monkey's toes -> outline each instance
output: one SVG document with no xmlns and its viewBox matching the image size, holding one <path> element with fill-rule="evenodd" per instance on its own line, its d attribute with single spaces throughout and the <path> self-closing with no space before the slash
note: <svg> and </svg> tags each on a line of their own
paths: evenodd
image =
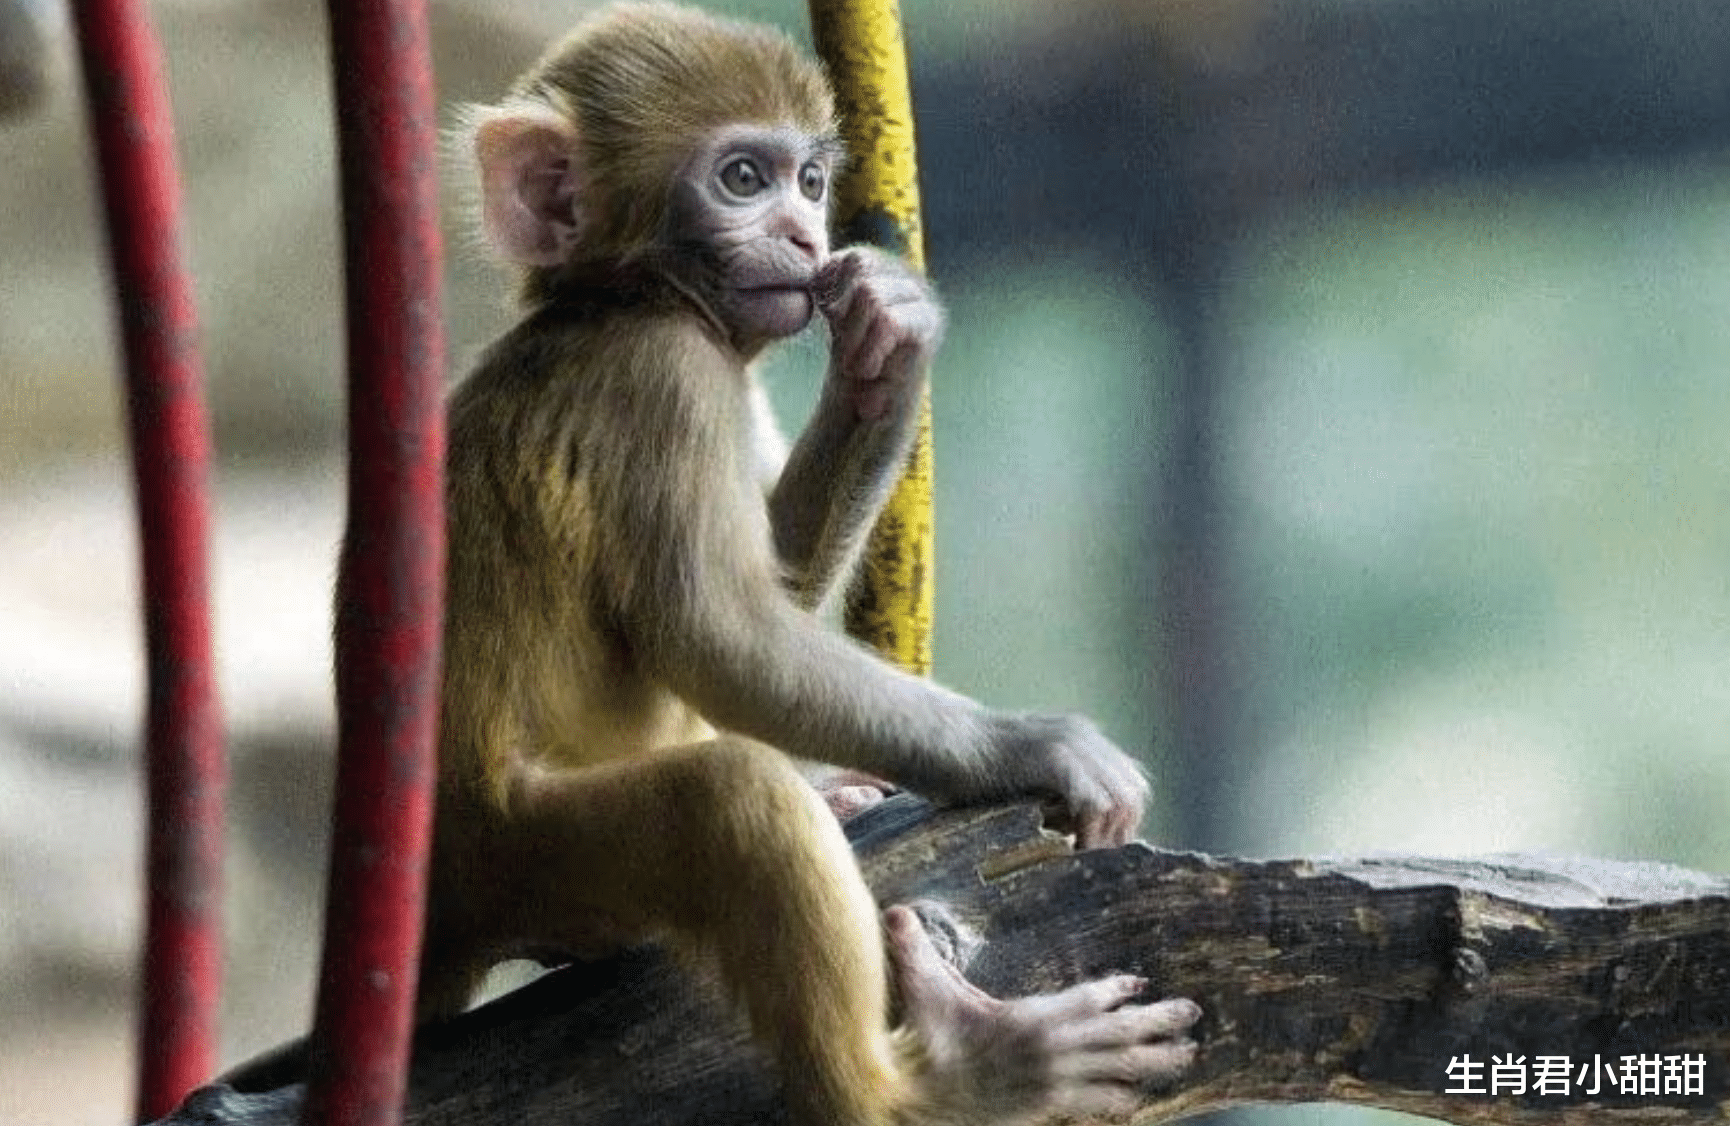
<svg viewBox="0 0 1730 1126">
<path fill-rule="evenodd" d="M 907 1022 L 916 1027 L 946 1026 L 978 1019 L 974 1014 L 1001 1004 L 964 978 L 960 969 L 944 956 L 914 910 L 906 906 L 892 906 L 883 913 L 887 951 Z"/>
<path fill-rule="evenodd" d="M 848 785 L 821 790 L 823 799 L 837 819 L 844 821 L 882 802 L 886 796 L 882 790 L 872 786 Z"/>
</svg>

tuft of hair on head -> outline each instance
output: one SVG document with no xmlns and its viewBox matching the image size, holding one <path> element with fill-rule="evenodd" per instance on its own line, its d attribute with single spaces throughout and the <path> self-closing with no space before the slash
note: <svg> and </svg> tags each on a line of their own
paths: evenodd
<svg viewBox="0 0 1730 1126">
<path fill-rule="evenodd" d="M 824 69 L 780 29 L 721 17 L 693 8 L 665 2 L 626 2 L 602 8 L 553 45 L 516 83 L 498 106 L 463 106 L 446 148 L 464 166 L 473 166 L 467 152 L 481 123 L 509 114 L 553 115 L 573 133 L 580 163 L 582 227 L 580 254 L 595 260 L 623 260 L 652 243 L 660 231 L 674 174 L 703 136 L 727 124 L 788 125 L 831 142 L 838 135 L 833 97 Z M 523 293 L 531 298 L 550 283 L 558 268 L 532 267 L 525 271 Z M 486 241 L 472 180 L 460 190 L 469 202 L 470 230 Z"/>
</svg>

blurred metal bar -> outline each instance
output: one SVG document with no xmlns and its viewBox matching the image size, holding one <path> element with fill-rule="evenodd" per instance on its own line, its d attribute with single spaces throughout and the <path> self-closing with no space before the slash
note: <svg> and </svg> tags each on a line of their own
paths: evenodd
<svg viewBox="0 0 1730 1126">
<path fill-rule="evenodd" d="M 852 164 L 836 189 L 836 221 L 842 243 L 870 243 L 903 255 L 918 269 L 924 268 L 911 95 L 898 0 L 809 0 L 814 42 L 833 83 Z M 930 673 L 935 584 L 932 496 L 933 469 L 929 389 L 921 402 L 917 439 L 904 474 L 872 532 L 859 583 L 849 598 L 845 615 L 848 632 L 872 645 L 905 670 L 926 676 Z"/>
<path fill-rule="evenodd" d="M 160 1117 L 211 1075 L 216 1064 L 222 957 L 221 909 L 226 767 L 213 665 L 207 573 L 211 436 L 204 399 L 193 290 L 182 254 L 179 182 L 173 151 L 172 123 L 157 38 L 144 4 L 135 0 L 86 0 L 73 6 L 106 217 L 127 375 L 129 422 L 140 529 L 148 675 L 147 735 L 148 883 L 136 1113 L 144 1121 Z"/>
<path fill-rule="evenodd" d="M 1148 406 L 1159 463 L 1147 533 L 1149 683 L 1157 687 L 1165 788 L 1180 796 L 1160 836 L 1201 850 L 1240 851 L 1232 810 L 1262 740 L 1253 713 L 1256 639 L 1246 636 L 1233 591 L 1216 415 L 1237 363 L 1229 339 L 1232 276 L 1255 269 L 1257 223 L 1333 199 L 1469 180 L 1520 184 L 1525 177 L 1673 168 L 1700 156 L 1719 162 L 1730 146 L 1730 5 L 1692 0 L 1438 0 L 1247 0 L 1229 5 L 1110 5 L 1122 18 L 1100 19 L 1030 53 L 985 51 L 921 78 L 921 133 L 927 153 L 925 209 L 932 253 L 957 273 L 1009 243 L 1029 257 L 1078 246 L 1116 259 L 1171 332 L 1175 365 L 1148 372 Z M 1213 21 L 1206 50 L 1186 50 L 1168 21 Z"/>
<path fill-rule="evenodd" d="M 338 120 L 345 238 L 349 387 L 349 510 L 338 580 L 336 680 L 339 712 L 339 759 L 323 960 L 303 1122 L 323 1126 L 391 1126 L 400 1120 L 411 1037 L 434 789 L 444 553 L 442 384 L 444 366 L 436 162 L 437 125 L 424 0 L 329 1 Z"/>
<path fill-rule="evenodd" d="M 926 152 L 924 209 L 932 255 L 947 262 L 976 248 L 1083 243 L 1123 254 L 1196 224 L 1229 236 L 1245 222 L 1333 195 L 1406 188 L 1464 177 L 1503 177 L 1598 165 L 1636 166 L 1730 149 L 1730 6 L 1697 0 L 1445 0 L 1242 0 L 1230 17 L 1249 26 L 1238 54 L 1184 54 L 1162 40 L 1155 19 L 1111 20 L 1043 48 L 1036 64 L 1026 53 L 981 53 L 921 76 L 920 130 Z M 1123 4 L 1124 12 L 1157 13 L 1161 6 Z M 1189 205 L 1173 206 L 1173 190 L 1194 196 Z"/>
<path fill-rule="evenodd" d="M 1220 342 L 1219 304 L 1223 251 L 1209 242 L 1163 244 L 1150 248 L 1151 280 L 1143 283 L 1168 317 L 1173 341 L 1172 366 L 1150 383 L 1149 396 L 1164 424 L 1158 438 L 1154 477 L 1148 491 L 1162 502 L 1150 519 L 1152 588 L 1151 615 L 1158 638 L 1158 691 L 1166 735 L 1179 751 L 1175 775 L 1162 779 L 1178 795 L 1166 833 L 1187 848 L 1224 851 L 1234 832 L 1233 799 L 1249 748 L 1244 745 L 1231 569 L 1222 518 L 1224 466 L 1219 446 L 1219 408 L 1229 369 Z"/>
</svg>

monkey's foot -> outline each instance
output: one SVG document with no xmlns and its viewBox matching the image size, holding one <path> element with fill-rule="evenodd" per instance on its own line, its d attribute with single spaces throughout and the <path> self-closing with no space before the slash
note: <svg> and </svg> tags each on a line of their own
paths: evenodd
<svg viewBox="0 0 1730 1126">
<path fill-rule="evenodd" d="M 1190 1067 L 1198 1049 L 1187 1033 L 1202 1011 L 1188 999 L 1170 999 L 1150 1004 L 1128 1004 L 1148 983 L 1126 974 L 1087 982 L 1056 993 L 1009 1000 L 996 999 L 973 985 L 939 953 L 912 910 L 894 906 L 885 912 L 888 953 L 900 992 L 906 1029 L 922 1044 L 929 1064 L 927 1097 L 944 1108 L 967 1108 L 958 1122 L 1036 1122 L 1060 1115 L 1083 1117 L 1128 1113 L 1140 1104 L 1142 1088 L 1169 1085 Z"/>
<path fill-rule="evenodd" d="M 852 770 L 841 770 L 831 773 L 827 773 L 813 783 L 837 820 L 844 821 L 880 803 L 896 789 L 892 784 L 863 772 Z"/>
</svg>

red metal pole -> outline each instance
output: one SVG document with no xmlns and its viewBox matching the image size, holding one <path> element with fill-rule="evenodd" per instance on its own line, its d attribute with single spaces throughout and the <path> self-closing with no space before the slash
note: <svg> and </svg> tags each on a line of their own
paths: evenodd
<svg viewBox="0 0 1730 1126">
<path fill-rule="evenodd" d="M 226 774 L 212 657 L 207 571 L 210 428 L 204 404 L 192 288 L 181 254 L 179 182 L 174 160 L 171 118 L 156 37 L 143 4 L 132 0 L 81 0 L 74 4 L 91 127 L 98 155 L 127 371 L 129 420 L 141 534 L 148 676 L 148 897 L 139 1038 L 138 1116 L 147 1121 L 165 1115 L 214 1071 L 220 998 L 223 807 Z"/>
<path fill-rule="evenodd" d="M 338 581 L 337 656 L 339 764 L 324 950 L 308 1093 L 301 1120 L 309 1126 L 392 1126 L 400 1120 L 411 1034 L 432 809 L 444 561 L 441 259 L 436 172 L 437 132 L 426 13 L 423 0 L 330 0 L 345 232 L 349 383 L 349 511 Z"/>
</svg>

